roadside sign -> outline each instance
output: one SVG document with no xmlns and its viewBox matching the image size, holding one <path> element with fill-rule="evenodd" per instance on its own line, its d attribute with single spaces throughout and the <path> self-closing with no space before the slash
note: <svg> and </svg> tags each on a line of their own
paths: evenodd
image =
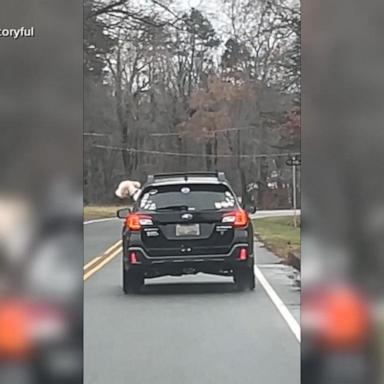
<svg viewBox="0 0 384 384">
<path fill-rule="evenodd" d="M 299 156 L 293 156 L 295 157 L 291 157 L 286 160 L 286 165 L 289 166 L 300 166 L 301 164 L 301 157 Z"/>
</svg>

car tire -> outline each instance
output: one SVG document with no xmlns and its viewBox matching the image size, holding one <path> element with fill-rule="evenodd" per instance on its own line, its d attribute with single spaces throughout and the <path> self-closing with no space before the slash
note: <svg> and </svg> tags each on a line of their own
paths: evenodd
<svg viewBox="0 0 384 384">
<path fill-rule="evenodd" d="M 134 294 L 139 293 L 141 288 L 144 284 L 144 277 L 142 273 L 135 271 L 123 271 L 123 292 L 126 294 Z"/>
<path fill-rule="evenodd" d="M 234 281 L 237 286 L 239 291 L 252 290 L 256 289 L 255 288 L 255 277 L 253 269 L 252 269 L 248 267 L 241 267 L 243 268 L 239 268 L 234 271 Z"/>
</svg>

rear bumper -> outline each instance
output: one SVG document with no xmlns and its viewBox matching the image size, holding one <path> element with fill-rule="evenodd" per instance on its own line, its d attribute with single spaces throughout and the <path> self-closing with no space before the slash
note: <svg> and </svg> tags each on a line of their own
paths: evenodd
<svg viewBox="0 0 384 384">
<path fill-rule="evenodd" d="M 253 267 L 254 261 L 253 254 L 249 254 L 249 257 L 245 260 L 239 260 L 239 253 L 241 248 L 249 248 L 248 244 L 235 244 L 228 253 L 224 254 L 204 255 L 192 255 L 188 256 L 184 255 L 168 257 L 152 257 L 147 254 L 143 248 L 139 247 L 130 247 L 124 251 L 124 258 L 123 262 L 125 270 L 136 269 L 134 270 L 152 271 L 154 275 L 165 274 L 169 272 L 177 274 L 184 274 L 186 270 L 190 269 L 194 273 L 200 272 L 209 273 L 216 273 L 221 271 L 225 272 L 241 266 L 246 266 Z M 128 256 L 130 252 L 135 252 L 137 259 L 137 263 L 131 265 L 128 260 Z"/>
</svg>

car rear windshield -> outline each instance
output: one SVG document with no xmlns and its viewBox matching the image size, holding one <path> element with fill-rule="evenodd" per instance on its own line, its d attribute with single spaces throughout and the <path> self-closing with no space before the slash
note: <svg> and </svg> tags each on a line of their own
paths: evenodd
<svg viewBox="0 0 384 384">
<path fill-rule="evenodd" d="M 184 185 L 174 185 L 160 186 L 146 189 L 138 202 L 141 209 L 153 211 L 167 209 L 181 209 L 185 208 L 191 211 L 206 210 L 217 210 L 227 208 L 232 208 L 236 206 L 236 199 L 227 186 L 219 184 L 218 185 L 206 184 L 196 184 Z"/>
</svg>

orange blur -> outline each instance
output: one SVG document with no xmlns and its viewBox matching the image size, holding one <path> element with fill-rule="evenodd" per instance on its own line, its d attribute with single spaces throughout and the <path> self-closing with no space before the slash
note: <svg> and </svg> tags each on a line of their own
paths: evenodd
<svg viewBox="0 0 384 384">
<path fill-rule="evenodd" d="M 327 294 L 322 304 L 323 317 L 324 321 L 320 337 L 322 342 L 328 346 L 339 347 L 349 347 L 360 346 L 366 342 L 368 338 L 371 325 L 369 311 L 367 306 L 363 299 L 355 292 L 347 288 L 339 288 Z"/>
<path fill-rule="evenodd" d="M 0 358 L 13 359 L 23 358 L 29 355 L 31 351 L 31 343 L 29 339 L 28 328 L 28 318 L 25 306 L 17 302 L 15 303 L 8 303 L 0 305 Z"/>
</svg>

